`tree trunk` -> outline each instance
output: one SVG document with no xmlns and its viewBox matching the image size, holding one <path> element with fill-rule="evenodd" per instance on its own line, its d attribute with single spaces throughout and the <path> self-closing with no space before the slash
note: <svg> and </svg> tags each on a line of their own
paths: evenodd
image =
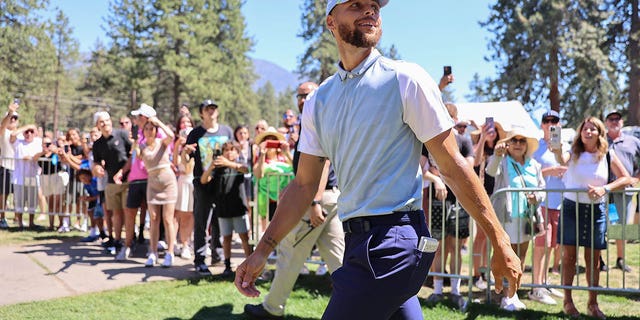
<svg viewBox="0 0 640 320">
<path fill-rule="evenodd" d="M 629 81 L 629 106 L 628 110 L 629 114 L 627 124 L 634 126 L 640 124 L 640 17 L 639 13 L 640 9 L 638 0 L 630 0 L 631 6 L 631 22 L 628 52 L 628 59 L 630 66 L 630 70 L 628 75 Z"/>
<path fill-rule="evenodd" d="M 556 44 L 554 44 L 551 50 L 550 55 L 550 91 L 549 95 L 550 105 L 550 109 L 560 112 L 560 94 L 558 86 L 559 61 L 558 54 L 558 49 Z"/>
</svg>

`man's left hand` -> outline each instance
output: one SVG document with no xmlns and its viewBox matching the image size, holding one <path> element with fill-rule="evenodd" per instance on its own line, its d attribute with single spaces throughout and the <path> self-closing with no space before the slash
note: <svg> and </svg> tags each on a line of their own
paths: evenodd
<svg viewBox="0 0 640 320">
<path fill-rule="evenodd" d="M 310 222 L 311 224 L 314 228 L 320 226 L 325 221 L 325 217 L 323 213 L 321 205 L 313 205 L 310 210 L 309 214 L 310 218 Z"/>
</svg>

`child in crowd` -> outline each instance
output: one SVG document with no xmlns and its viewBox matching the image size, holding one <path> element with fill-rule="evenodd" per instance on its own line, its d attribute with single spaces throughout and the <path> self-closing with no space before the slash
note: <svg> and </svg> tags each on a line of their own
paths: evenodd
<svg viewBox="0 0 640 320">
<path fill-rule="evenodd" d="M 215 201 L 223 243 L 224 260 L 225 268 L 223 275 L 227 276 L 232 274 L 230 263 L 232 234 L 235 229 L 241 240 L 245 256 L 248 257 L 251 252 L 248 241 L 248 232 L 249 228 L 247 199 L 244 184 L 244 173 L 248 172 L 247 166 L 238 162 L 241 149 L 240 144 L 234 141 L 230 141 L 222 144 L 222 155 L 217 156 L 211 155 L 211 164 L 201 176 L 201 183 L 206 184 L 213 180 L 213 184 L 217 194 Z"/>
<path fill-rule="evenodd" d="M 100 238 L 106 238 L 107 236 L 103 229 L 103 219 L 104 215 L 101 204 L 99 200 L 99 192 L 97 188 L 97 179 L 93 177 L 91 171 L 83 168 L 77 171 L 76 176 L 77 180 L 83 184 L 84 193 L 80 196 L 79 200 L 87 203 L 87 206 L 82 206 L 87 208 L 86 214 L 89 218 L 91 223 L 91 227 L 89 235 L 85 238 L 81 242 L 92 242 Z"/>
</svg>

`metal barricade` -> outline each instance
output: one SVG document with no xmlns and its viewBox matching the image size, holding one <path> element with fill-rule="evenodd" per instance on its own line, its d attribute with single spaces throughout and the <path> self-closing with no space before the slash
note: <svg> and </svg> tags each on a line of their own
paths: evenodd
<svg viewBox="0 0 640 320">
<path fill-rule="evenodd" d="M 572 281 L 572 285 L 561 285 L 565 282 L 561 275 L 560 283 L 548 283 L 538 284 L 533 283 L 533 276 L 523 275 L 521 282 L 521 287 L 528 288 L 534 288 L 541 287 L 546 288 L 580 290 L 616 293 L 640 293 L 640 265 L 634 265 L 635 270 L 630 273 L 619 270 L 607 270 L 604 281 L 601 278 L 598 286 L 591 286 L 583 284 L 584 280 L 580 278 L 580 262 L 584 263 L 584 255 L 579 253 L 585 248 L 578 245 L 579 241 L 578 209 L 577 205 L 575 212 L 567 212 L 561 207 L 559 225 L 561 226 L 566 216 L 574 213 L 576 221 L 576 266 L 570 266 L 576 268 L 576 272 Z M 610 250 L 614 250 L 613 256 L 617 257 L 615 244 L 612 244 L 610 240 L 622 240 L 625 247 L 628 242 L 636 242 L 640 240 L 640 224 L 626 224 L 628 214 L 636 214 L 636 212 L 628 213 L 628 207 L 624 206 L 622 213 L 618 212 L 620 222 L 624 221 L 626 223 L 611 223 L 607 208 L 605 212 L 607 228 L 605 239 L 607 247 L 601 251 L 601 255 L 609 266 L 612 260 Z M 514 192 L 530 192 L 561 193 L 563 200 L 566 193 L 575 193 L 577 198 L 578 193 L 585 193 L 588 189 L 554 189 L 532 188 L 504 188 L 494 192 L 491 197 L 492 201 L 501 194 L 507 195 Z M 593 218 L 594 206 L 602 205 L 606 207 L 609 203 L 608 199 L 614 194 L 621 194 L 624 202 L 631 197 L 635 197 L 640 189 L 636 188 L 628 188 L 620 191 L 613 191 L 605 197 L 604 203 L 598 202 L 592 202 L 590 217 L 592 230 L 595 226 Z M 620 283 L 612 282 L 611 272 L 622 272 L 622 278 Z M 564 239 L 564 235 L 561 227 L 558 227 L 558 239 Z M 545 243 L 545 259 L 550 260 L 550 252 Z M 491 286 L 489 285 L 486 291 L 487 302 L 491 297 Z M 591 255 L 589 262 L 592 266 L 598 257 Z M 596 269 L 592 274 L 589 282 L 592 282 L 595 272 L 602 272 Z M 594 240 L 592 236 L 590 248 L 594 250 Z M 546 207 L 546 199 L 539 205 Z M 529 262 L 533 265 L 533 255 L 527 255 L 532 258 Z M 545 225 L 547 220 L 549 215 L 544 215 Z M 564 254 L 561 244 L 559 254 Z M 622 258 L 627 261 L 625 252 Z M 487 279 L 491 271 L 487 270 Z"/>
<path fill-rule="evenodd" d="M 4 179 L 9 181 L 0 181 L 0 211 L 6 213 L 22 213 L 33 214 L 38 213 L 48 215 L 53 220 L 53 216 L 74 217 L 80 218 L 85 215 L 82 203 L 79 200 L 84 191 L 83 184 L 75 179 L 76 171 L 64 164 L 60 165 L 56 163 L 57 159 L 47 158 L 41 158 L 36 161 L 29 159 L 0 159 L 0 164 L 13 165 L 13 170 L 9 171 L 6 167 L 2 167 Z"/>
</svg>

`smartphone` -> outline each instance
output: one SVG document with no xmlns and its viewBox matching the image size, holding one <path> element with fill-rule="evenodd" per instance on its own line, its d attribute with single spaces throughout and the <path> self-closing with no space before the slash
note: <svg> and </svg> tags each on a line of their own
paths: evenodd
<svg viewBox="0 0 640 320">
<path fill-rule="evenodd" d="M 266 148 L 279 148 L 280 146 L 280 141 L 274 140 L 270 140 L 266 142 Z"/>
<path fill-rule="evenodd" d="M 67 153 L 69 152 L 69 145 L 64 145 L 64 152 Z"/>
<path fill-rule="evenodd" d="M 13 102 L 16 104 L 20 104 L 20 99 L 18 98 L 14 98 Z"/>
<path fill-rule="evenodd" d="M 131 133 L 132 137 L 133 140 L 137 140 L 138 138 L 138 127 L 137 125 L 133 125 L 131 129 Z"/>
<path fill-rule="evenodd" d="M 486 117 L 485 119 L 485 123 L 486 131 L 488 132 L 492 130 L 496 131 L 495 130 L 495 126 L 494 119 L 493 117 Z"/>
<path fill-rule="evenodd" d="M 561 148 L 562 144 L 561 135 L 561 127 L 559 126 L 551 126 L 550 128 L 549 126 L 550 134 L 550 146 L 555 149 Z"/>
<path fill-rule="evenodd" d="M 452 67 L 450 66 L 444 66 L 443 69 L 444 70 L 444 74 L 445 76 L 453 74 L 452 73 Z"/>
</svg>

